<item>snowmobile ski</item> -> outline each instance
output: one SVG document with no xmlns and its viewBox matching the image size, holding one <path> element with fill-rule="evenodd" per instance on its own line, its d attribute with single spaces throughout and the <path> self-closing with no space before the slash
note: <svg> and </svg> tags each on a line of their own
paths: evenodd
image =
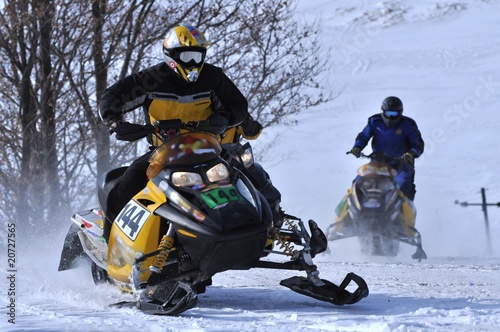
<svg viewBox="0 0 500 332">
<path fill-rule="evenodd" d="M 280 285 L 287 287 L 296 292 L 319 300 L 329 302 L 339 306 L 347 304 L 353 304 L 368 296 L 369 292 L 366 282 L 359 276 L 351 272 L 347 274 L 340 286 L 338 286 L 327 280 L 321 279 L 323 285 L 316 285 L 310 282 L 307 278 L 296 276 L 280 281 Z M 346 288 L 350 283 L 353 280 L 358 287 L 353 293 L 349 292 Z"/>
<path fill-rule="evenodd" d="M 150 301 L 139 301 L 137 307 L 146 314 L 167 315 L 174 316 L 194 307 L 197 305 L 198 297 L 191 284 L 179 281 L 171 292 L 166 301 L 162 303 L 156 300 Z"/>
<path fill-rule="evenodd" d="M 178 281 L 165 302 L 162 302 L 158 300 L 151 300 L 146 297 L 142 300 L 136 301 L 123 301 L 110 305 L 121 308 L 126 307 L 136 308 L 140 310 L 145 314 L 160 315 L 175 316 L 180 314 L 185 311 L 194 307 L 197 305 L 198 297 L 195 291 L 189 283 L 182 282 Z"/>
</svg>

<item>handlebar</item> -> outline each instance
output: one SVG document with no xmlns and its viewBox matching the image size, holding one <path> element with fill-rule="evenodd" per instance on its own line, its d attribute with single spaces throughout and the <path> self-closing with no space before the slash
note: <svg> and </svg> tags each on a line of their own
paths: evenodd
<svg viewBox="0 0 500 332">
<path fill-rule="evenodd" d="M 366 158 L 370 159 L 373 157 L 371 157 L 373 154 L 374 153 L 367 155 L 361 152 L 359 157 L 355 157 L 358 158 Z M 346 154 L 349 155 L 347 154 L 352 154 L 352 152 L 351 151 L 347 151 Z"/>
<path fill-rule="evenodd" d="M 225 132 L 228 127 L 211 123 L 207 120 L 197 121 L 189 121 L 184 123 L 179 119 L 174 119 L 172 120 L 161 120 L 157 121 L 153 124 L 142 125 L 125 122 L 120 123 L 115 127 L 109 130 L 110 134 L 116 133 L 116 139 L 132 142 L 145 137 L 154 133 L 157 133 L 165 139 L 168 139 L 172 132 L 178 134 L 182 128 L 189 131 L 196 131 L 207 132 L 215 135 L 219 135 Z"/>
<path fill-rule="evenodd" d="M 382 152 L 373 152 L 369 154 L 368 155 L 363 153 L 360 154 L 359 158 L 364 158 L 374 160 L 381 162 L 385 162 L 386 163 L 392 161 L 396 161 L 405 163 L 404 159 L 403 161 L 403 156 L 397 157 L 391 157 Z M 352 154 L 351 151 L 347 151 L 346 154 Z"/>
</svg>

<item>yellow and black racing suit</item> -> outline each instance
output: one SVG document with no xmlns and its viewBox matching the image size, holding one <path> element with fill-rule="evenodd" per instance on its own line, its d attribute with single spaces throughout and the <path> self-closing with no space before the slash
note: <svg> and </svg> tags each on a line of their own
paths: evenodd
<svg viewBox="0 0 500 332">
<path fill-rule="evenodd" d="M 105 90 L 99 104 L 101 117 L 106 124 L 113 120 L 119 119 L 125 114 L 142 106 L 146 121 L 151 124 L 158 120 L 180 119 L 184 122 L 205 120 L 216 113 L 226 117 L 229 123 L 228 127 L 235 127 L 248 117 L 248 104 L 246 99 L 236 86 L 224 73 L 221 68 L 205 63 L 199 77 L 196 82 L 188 83 L 184 81 L 168 68 L 166 63 L 161 63 L 125 77 Z M 108 223 L 105 223 L 105 239 L 109 236 L 110 224 L 129 200 L 138 192 L 144 188 L 147 182 L 146 171 L 151 150 L 133 162 L 122 176 L 116 183 L 109 194 L 105 213 Z M 235 134 L 235 128 L 228 131 L 222 142 L 232 142 Z M 153 147 L 162 143 L 153 135 L 147 139 Z"/>
<path fill-rule="evenodd" d="M 229 123 L 228 127 L 234 127 L 241 123 L 248 115 L 248 104 L 246 99 L 235 85 L 223 72 L 221 68 L 205 63 L 197 81 L 193 83 L 187 83 L 181 79 L 167 67 L 166 62 L 154 66 L 124 78 L 105 90 L 99 104 L 101 117 L 105 123 L 110 118 L 119 117 L 142 106 L 145 117 L 147 123 L 153 123 L 157 120 L 179 119 L 184 122 L 205 120 L 214 113 L 222 114 L 228 119 Z M 152 136 L 149 142 L 155 147 L 158 142 Z M 232 137 L 226 137 L 225 141 L 232 141 Z"/>
</svg>

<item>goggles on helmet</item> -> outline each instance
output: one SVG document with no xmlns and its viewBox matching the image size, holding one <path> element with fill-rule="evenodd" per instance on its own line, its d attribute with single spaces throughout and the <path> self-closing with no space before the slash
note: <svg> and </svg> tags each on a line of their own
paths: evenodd
<svg viewBox="0 0 500 332">
<path fill-rule="evenodd" d="M 191 61 L 193 61 L 197 64 L 201 64 L 203 61 L 205 56 L 205 52 L 193 51 L 183 51 L 179 53 L 179 60 L 185 63 L 187 63 Z"/>
<path fill-rule="evenodd" d="M 383 112 L 385 117 L 389 119 L 393 119 L 398 117 L 400 114 L 400 112 L 395 110 L 384 110 Z"/>
<path fill-rule="evenodd" d="M 206 49 L 199 47 L 201 48 L 181 48 L 169 50 L 170 55 L 173 60 L 180 63 L 187 69 L 199 66 L 204 63 L 206 53 Z"/>
</svg>

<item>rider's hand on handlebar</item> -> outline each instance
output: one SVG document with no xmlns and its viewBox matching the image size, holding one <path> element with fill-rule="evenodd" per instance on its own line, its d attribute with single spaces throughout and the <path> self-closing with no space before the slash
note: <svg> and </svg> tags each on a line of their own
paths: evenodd
<svg viewBox="0 0 500 332">
<path fill-rule="evenodd" d="M 105 123 L 110 129 L 110 133 L 113 133 L 117 126 L 123 122 L 123 118 L 122 115 L 115 114 L 112 114 L 108 115 L 105 121 Z"/>
<path fill-rule="evenodd" d="M 408 152 L 406 153 L 402 156 L 401 157 L 402 161 L 409 164 L 413 164 L 414 162 L 414 156 L 410 153 Z"/>
<path fill-rule="evenodd" d="M 210 117 L 208 119 L 210 125 L 216 127 L 221 127 L 225 126 L 227 127 L 229 123 L 229 121 L 227 117 L 219 113 L 215 113 Z"/>
<path fill-rule="evenodd" d="M 357 147 L 355 147 L 351 149 L 350 153 L 354 155 L 357 159 L 358 158 L 361 156 L 361 149 Z"/>
<path fill-rule="evenodd" d="M 216 113 L 211 116 L 205 121 L 200 121 L 200 122 L 197 128 L 200 130 L 212 133 L 213 134 L 219 135 L 224 133 L 228 127 L 229 121 L 227 117 L 220 113 Z"/>
<path fill-rule="evenodd" d="M 248 114 L 248 116 L 239 126 L 245 138 L 250 138 L 254 137 L 257 138 L 260 134 L 263 129 L 263 127 L 258 121 L 254 120 L 252 116 Z"/>
</svg>

